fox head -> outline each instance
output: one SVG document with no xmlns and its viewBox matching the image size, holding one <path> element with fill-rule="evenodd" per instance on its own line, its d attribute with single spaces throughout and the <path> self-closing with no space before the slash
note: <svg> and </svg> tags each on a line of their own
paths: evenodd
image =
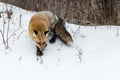
<svg viewBox="0 0 120 80">
<path fill-rule="evenodd" d="M 36 20 L 38 21 L 30 22 L 29 28 L 29 32 L 30 36 L 32 39 L 34 41 L 41 51 L 43 51 L 47 45 L 48 38 L 49 28 L 50 25 L 45 22 L 47 21 L 42 21 Z"/>
</svg>

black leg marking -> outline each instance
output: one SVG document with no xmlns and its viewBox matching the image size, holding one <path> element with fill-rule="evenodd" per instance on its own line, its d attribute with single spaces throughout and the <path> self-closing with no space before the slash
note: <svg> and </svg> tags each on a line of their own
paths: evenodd
<svg viewBox="0 0 120 80">
<path fill-rule="evenodd" d="M 49 41 L 51 43 L 55 43 L 56 39 L 57 39 L 57 35 L 55 33 L 53 36 Z"/>
<path fill-rule="evenodd" d="M 36 46 L 37 48 L 36 56 L 37 55 L 38 56 L 42 56 L 43 54 L 43 52 L 39 49 L 40 48 Z"/>
</svg>

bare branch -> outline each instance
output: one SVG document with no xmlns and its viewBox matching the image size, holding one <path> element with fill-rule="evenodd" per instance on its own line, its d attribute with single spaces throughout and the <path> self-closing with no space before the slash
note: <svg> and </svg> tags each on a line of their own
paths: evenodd
<svg viewBox="0 0 120 80">
<path fill-rule="evenodd" d="M 8 24 L 7 31 L 6 40 L 7 38 L 6 43 L 6 48 L 7 50 L 9 46 L 8 43 L 8 39 L 9 31 L 10 19 L 8 19 Z"/>
<path fill-rule="evenodd" d="M 17 39 L 19 39 L 22 34 L 28 30 L 26 30 L 22 31 L 18 36 Z"/>
<path fill-rule="evenodd" d="M 6 41 L 10 39 L 18 30 L 20 30 L 21 27 L 20 27 L 14 31 L 7 39 Z"/>
</svg>

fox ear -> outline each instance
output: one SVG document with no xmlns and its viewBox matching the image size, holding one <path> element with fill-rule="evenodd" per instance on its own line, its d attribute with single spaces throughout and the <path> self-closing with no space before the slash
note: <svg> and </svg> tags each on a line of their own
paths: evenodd
<svg viewBox="0 0 120 80">
<path fill-rule="evenodd" d="M 36 36 L 38 33 L 38 31 L 34 30 L 33 30 Z"/>
</svg>

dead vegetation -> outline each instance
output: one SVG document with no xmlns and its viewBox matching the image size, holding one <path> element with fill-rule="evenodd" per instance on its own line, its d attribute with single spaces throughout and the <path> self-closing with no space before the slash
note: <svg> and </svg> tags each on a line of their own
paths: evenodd
<svg viewBox="0 0 120 80">
<path fill-rule="evenodd" d="M 9 25 L 12 23 L 12 14 L 13 16 L 12 6 L 8 8 L 8 6 L 5 2 L 5 8 L 4 6 L 2 11 L 0 11 L 0 17 L 2 21 L 2 23 L 1 21 L 2 25 L 0 29 L 0 36 L 2 37 L 1 41 L 2 39 L 2 44 L 4 45 L 5 49 L 9 49 L 9 40 L 15 35 L 17 31 L 21 29 L 21 21 L 22 15 L 20 15 L 19 26 L 18 28 L 11 33 L 10 34 L 10 29 L 13 27 Z M 20 36 L 23 32 L 19 35 Z"/>
<path fill-rule="evenodd" d="M 53 12 L 69 22 L 74 23 L 76 23 L 82 25 L 120 25 L 120 1 L 118 0 L 113 1 L 115 0 L 5 0 L 3 1 L 9 3 L 10 3 L 14 5 L 18 6 L 27 10 L 38 11 L 45 10 L 49 10 Z M 2 1 L 4 0 L 2 0 L 0 0 Z"/>
</svg>

